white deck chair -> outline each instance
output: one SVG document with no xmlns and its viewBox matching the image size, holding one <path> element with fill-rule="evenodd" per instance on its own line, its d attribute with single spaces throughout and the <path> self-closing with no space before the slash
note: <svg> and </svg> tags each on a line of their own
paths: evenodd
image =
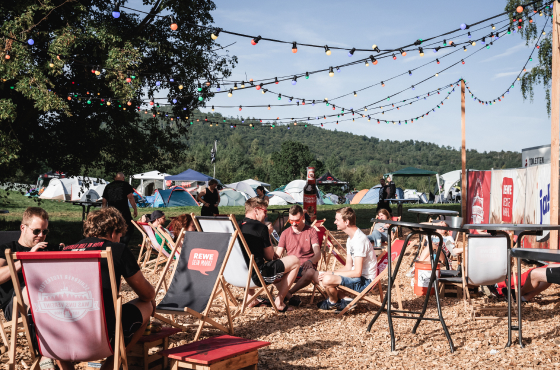
<svg viewBox="0 0 560 370">
<path fill-rule="evenodd" d="M 219 232 L 232 233 L 239 230 L 239 233 L 224 271 L 224 277 L 227 283 L 233 286 L 246 289 L 245 290 L 241 306 L 233 313 L 233 317 L 243 314 L 248 305 L 262 293 L 266 294 L 274 309 L 277 315 L 278 311 L 271 293 L 267 287 L 273 284 L 266 284 L 254 260 L 254 257 L 250 250 L 244 237 L 240 230 L 234 215 L 226 216 L 207 217 L 197 216 L 193 214 L 192 216 L 198 230 L 204 232 Z M 252 279 L 252 274 L 253 271 L 257 274 L 261 283 L 261 287 L 257 286 Z M 257 289 L 256 294 L 248 301 L 248 289 Z M 249 257 L 249 266 L 248 266 L 242 251 L 243 247 Z M 237 306 L 237 301 L 228 288 L 228 294 L 233 300 L 233 304 Z"/>
<path fill-rule="evenodd" d="M 150 260 L 151 256 L 151 249 L 148 249 L 143 265 L 144 268 L 151 268 L 152 264 L 154 269 L 150 272 L 153 274 L 157 269 L 158 265 L 165 263 L 168 257 L 169 257 L 169 253 L 164 249 L 164 245 L 168 244 L 167 239 L 160 234 L 162 242 L 160 246 L 155 236 L 155 232 L 158 232 L 151 223 L 147 223 L 137 222 L 142 227 L 144 231 L 147 235 L 149 239 L 150 245 L 152 249 L 158 252 L 158 253 L 155 259 Z"/>
</svg>

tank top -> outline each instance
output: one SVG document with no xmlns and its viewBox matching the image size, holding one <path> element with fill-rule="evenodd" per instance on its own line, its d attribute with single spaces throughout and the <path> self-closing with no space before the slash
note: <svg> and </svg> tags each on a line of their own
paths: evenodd
<svg viewBox="0 0 560 370">
<path fill-rule="evenodd" d="M 210 204 L 210 206 L 215 207 L 218 202 L 218 191 L 216 188 L 213 193 L 210 189 L 211 188 L 206 188 L 206 190 L 205 195 L 201 197 L 204 201 Z"/>
</svg>

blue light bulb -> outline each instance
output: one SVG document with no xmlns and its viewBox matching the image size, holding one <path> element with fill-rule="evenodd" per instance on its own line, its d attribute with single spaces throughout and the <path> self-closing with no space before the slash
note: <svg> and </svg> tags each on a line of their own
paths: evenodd
<svg viewBox="0 0 560 370">
<path fill-rule="evenodd" d="M 112 13 L 112 16 L 115 18 L 119 18 L 120 16 L 120 12 L 116 10 L 115 9 Z"/>
<path fill-rule="evenodd" d="M 171 101 L 175 104 L 178 102 L 176 101 L 178 100 L 174 99 Z"/>
<path fill-rule="evenodd" d="M 296 80 L 292 80 L 291 84 L 292 82 L 292 85 L 296 85 L 297 81 Z"/>
<path fill-rule="evenodd" d="M 160 86 L 161 84 L 161 82 L 160 81 L 156 81 L 156 86 Z"/>
<path fill-rule="evenodd" d="M 462 23 L 460 26 L 461 29 L 464 30 L 468 27 L 467 26 L 465 23 Z"/>
<path fill-rule="evenodd" d="M 219 92 L 221 89 L 220 87 L 217 87 L 216 90 L 217 91 Z"/>
<path fill-rule="evenodd" d="M 338 66 L 337 68 L 337 72 L 340 73 L 341 71 L 341 70 Z"/>
<path fill-rule="evenodd" d="M 34 45 L 34 40 L 32 39 L 28 39 L 27 42 L 29 45 Z"/>
<path fill-rule="evenodd" d="M 171 77 L 169 81 L 171 82 L 174 82 L 174 79 L 172 78 Z"/>
</svg>

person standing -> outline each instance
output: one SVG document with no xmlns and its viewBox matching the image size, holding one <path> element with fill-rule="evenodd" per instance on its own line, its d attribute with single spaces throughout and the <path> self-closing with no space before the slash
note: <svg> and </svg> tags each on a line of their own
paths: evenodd
<svg viewBox="0 0 560 370">
<path fill-rule="evenodd" d="M 137 206 L 133 194 L 134 190 L 130 184 L 125 181 L 124 173 L 118 172 L 115 177 L 113 182 L 112 182 L 106 186 L 103 193 L 102 208 L 113 207 L 119 211 L 123 217 L 127 225 L 127 229 L 126 234 L 121 237 L 120 242 L 128 246 L 128 244 L 134 232 L 135 227 L 132 224 L 132 217 L 129 206 L 129 201 L 134 211 L 134 218 L 137 218 Z"/>
<path fill-rule="evenodd" d="M 390 187 L 386 183 L 384 178 L 381 178 L 380 181 L 381 188 L 379 190 L 379 197 L 377 206 L 376 211 L 376 215 L 382 209 L 388 210 L 387 211 L 391 214 L 393 213 L 392 212 L 389 201 L 388 202 Z"/>
<path fill-rule="evenodd" d="M 219 213 L 218 206 L 220 202 L 220 197 L 219 192 L 217 188 L 218 184 L 218 180 L 212 179 L 208 182 L 208 187 L 200 192 L 197 197 L 197 200 L 202 203 L 201 216 L 217 216 Z"/>
</svg>

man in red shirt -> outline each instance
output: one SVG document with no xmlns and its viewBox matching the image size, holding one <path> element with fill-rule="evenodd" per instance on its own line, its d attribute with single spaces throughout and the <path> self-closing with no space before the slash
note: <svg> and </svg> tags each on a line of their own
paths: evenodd
<svg viewBox="0 0 560 370">
<path fill-rule="evenodd" d="M 298 205 L 293 205 L 289 211 L 289 220 L 291 227 L 287 229 L 282 233 L 276 254 L 281 257 L 285 249 L 288 256 L 292 255 L 298 257 L 300 262 L 300 267 L 291 271 L 288 277 L 289 287 L 299 278 L 296 284 L 291 288 L 286 296 L 290 305 L 297 306 L 301 306 L 301 300 L 293 296 L 293 294 L 311 283 L 314 279 L 316 268 L 321 256 L 318 236 L 315 229 L 305 224 L 305 221 L 303 209 Z"/>
</svg>

